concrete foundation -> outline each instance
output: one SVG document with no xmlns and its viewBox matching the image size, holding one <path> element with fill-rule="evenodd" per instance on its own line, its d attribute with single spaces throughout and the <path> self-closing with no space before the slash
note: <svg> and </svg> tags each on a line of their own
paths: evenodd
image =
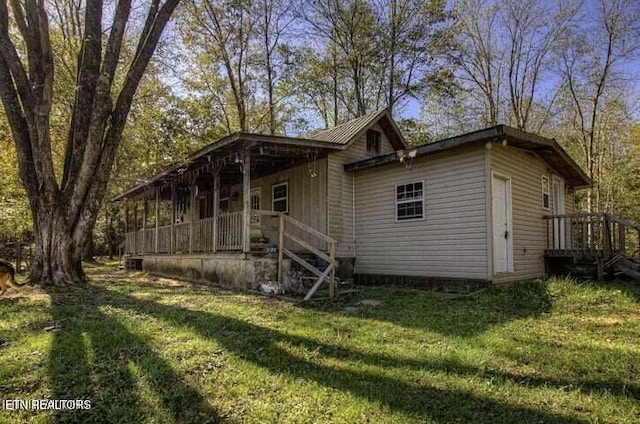
<svg viewBox="0 0 640 424">
<path fill-rule="evenodd" d="M 277 281 L 277 258 L 246 256 L 242 253 L 217 253 L 208 255 L 163 255 L 134 257 L 142 260 L 142 270 L 158 273 L 218 284 L 224 287 L 246 290 L 250 289 L 257 290 L 261 284 L 271 281 Z"/>
</svg>

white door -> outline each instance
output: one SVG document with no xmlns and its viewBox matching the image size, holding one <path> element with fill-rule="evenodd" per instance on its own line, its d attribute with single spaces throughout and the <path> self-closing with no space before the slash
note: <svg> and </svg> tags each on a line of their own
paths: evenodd
<svg viewBox="0 0 640 424">
<path fill-rule="evenodd" d="M 554 215 L 560 215 L 565 213 L 564 181 L 557 177 L 553 176 L 552 180 L 553 212 Z M 565 249 L 565 219 L 554 218 L 554 249 Z"/>
<path fill-rule="evenodd" d="M 511 203 L 510 180 L 494 175 L 492 179 L 492 201 L 493 223 L 493 263 L 494 273 L 508 272 L 513 270 L 512 257 L 511 228 Z"/>
</svg>

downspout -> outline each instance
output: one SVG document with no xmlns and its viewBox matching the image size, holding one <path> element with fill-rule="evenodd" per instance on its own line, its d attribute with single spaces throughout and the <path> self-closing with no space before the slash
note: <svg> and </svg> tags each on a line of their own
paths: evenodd
<svg viewBox="0 0 640 424">
<path fill-rule="evenodd" d="M 355 186 L 355 172 L 352 172 L 352 245 L 352 249 L 354 261 L 353 271 L 355 275 L 356 259 L 355 261 L 356 255 L 356 209 Z"/>
</svg>

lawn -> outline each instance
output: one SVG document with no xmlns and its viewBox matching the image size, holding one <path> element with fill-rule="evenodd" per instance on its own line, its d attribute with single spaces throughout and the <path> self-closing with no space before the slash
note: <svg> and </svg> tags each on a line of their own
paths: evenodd
<svg viewBox="0 0 640 424">
<path fill-rule="evenodd" d="M 451 297 L 425 292 L 370 288 L 332 302 L 298 303 L 124 272 L 104 266 L 90 267 L 91 284 L 84 288 L 11 290 L 11 296 L 0 300 L 0 399 L 89 399 L 90 411 L 0 411 L 0 422 L 38 422 L 191 423 L 214 422 L 249 423 L 331 422 L 350 423 L 507 422 L 520 423 L 551 422 L 640 422 L 640 283 L 580 283 L 567 279 L 522 283 L 508 288 L 487 290 L 470 296 Z"/>
</svg>

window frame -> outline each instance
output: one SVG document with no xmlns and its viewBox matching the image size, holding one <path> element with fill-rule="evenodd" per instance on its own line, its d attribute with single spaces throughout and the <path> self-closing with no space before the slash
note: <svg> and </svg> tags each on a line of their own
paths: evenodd
<svg viewBox="0 0 640 424">
<path fill-rule="evenodd" d="M 381 155 L 382 141 L 382 134 L 378 130 L 371 129 L 366 132 L 366 139 L 365 146 L 367 154 L 373 156 L 377 156 Z M 375 142 L 375 146 L 376 148 L 374 152 L 370 148 L 370 141 Z M 375 135 L 374 140 L 370 140 L 370 135 Z"/>
<path fill-rule="evenodd" d="M 282 212 L 286 214 L 289 213 L 289 196 L 288 181 L 279 183 L 272 184 L 271 196 L 272 204 L 272 211 L 276 211 L 275 206 L 275 202 L 284 200 L 286 205 L 284 211 L 277 211 Z M 274 193 L 276 188 L 280 187 L 282 186 L 286 187 L 286 197 L 280 197 L 276 198 Z"/>
<path fill-rule="evenodd" d="M 552 186 L 550 177 L 546 175 L 541 175 L 541 205 L 543 210 L 548 211 L 552 211 L 551 196 L 551 191 Z M 547 198 L 547 206 L 545 206 L 545 194 Z M 545 189 L 545 180 L 546 182 L 546 192 Z"/>
<path fill-rule="evenodd" d="M 260 211 L 262 206 L 262 189 L 263 188 L 260 187 L 251 189 L 250 194 L 250 208 L 252 212 L 251 217 L 251 225 L 257 225 L 257 226 L 261 225 L 261 214 L 253 212 L 254 211 Z M 254 199 L 256 198 L 258 199 L 258 204 L 256 209 L 254 206 Z"/>
<path fill-rule="evenodd" d="M 402 184 L 396 184 L 394 188 L 395 210 L 395 219 L 396 223 L 412 222 L 425 220 L 426 216 L 425 193 L 425 180 L 414 180 L 416 181 L 409 182 Z M 398 198 L 398 187 L 405 186 L 412 184 L 416 184 L 421 183 L 421 195 L 420 199 L 403 200 L 399 201 Z M 398 206 L 401 204 L 416 203 L 421 202 L 422 209 L 422 213 L 420 217 L 400 218 L 398 212 Z"/>
</svg>

